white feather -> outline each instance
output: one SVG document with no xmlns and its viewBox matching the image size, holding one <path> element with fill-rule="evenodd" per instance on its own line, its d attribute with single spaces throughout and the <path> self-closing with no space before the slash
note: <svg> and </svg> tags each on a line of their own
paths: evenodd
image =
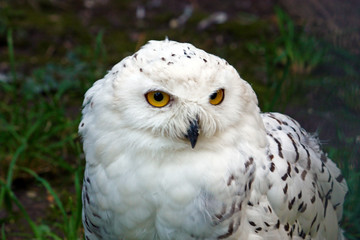
<svg viewBox="0 0 360 240">
<path fill-rule="evenodd" d="M 343 201 L 347 188 L 338 168 L 330 159 L 324 157 L 316 140 L 310 136 L 294 121 L 286 116 L 278 114 L 260 114 L 256 95 L 248 83 L 241 79 L 236 70 L 224 60 L 187 44 L 167 40 L 150 42 L 133 55 L 126 58 L 114 66 L 105 77 L 94 84 L 85 95 L 82 121 L 79 126 L 79 132 L 83 139 L 86 166 L 83 189 L 83 221 L 86 239 L 267 239 L 303 239 L 342 239 L 337 222 L 341 219 Z M 145 98 L 146 92 L 157 90 L 170 94 L 170 103 L 161 108 L 151 106 Z M 198 121 L 199 135 L 194 149 L 186 137 L 191 121 Z M 225 96 L 221 104 L 213 105 L 209 102 L 210 96 L 219 89 L 225 89 Z"/>
</svg>

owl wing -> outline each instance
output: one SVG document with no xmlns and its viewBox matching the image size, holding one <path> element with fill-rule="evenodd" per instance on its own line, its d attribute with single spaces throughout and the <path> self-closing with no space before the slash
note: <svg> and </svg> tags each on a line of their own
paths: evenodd
<svg viewBox="0 0 360 240">
<path fill-rule="evenodd" d="M 82 213 L 82 217 L 85 235 L 86 240 L 108 239 L 111 240 L 116 238 L 112 235 L 110 230 L 111 224 L 109 220 L 109 212 L 104 210 L 99 205 L 100 198 L 105 197 L 98 193 L 102 192 L 97 188 L 97 184 L 93 183 L 91 177 L 87 171 L 85 171 L 83 183 L 82 200 L 83 206 Z"/>
<path fill-rule="evenodd" d="M 268 156 L 270 160 L 269 173 L 269 189 L 267 193 L 267 198 L 280 221 L 284 225 L 297 223 L 296 225 L 301 227 L 298 232 L 305 237 L 305 235 L 315 236 L 319 231 L 326 235 L 326 239 L 338 239 L 338 222 L 341 218 L 345 195 L 348 189 L 346 182 L 336 164 L 329 159 L 320 149 L 319 141 L 302 129 L 298 122 L 287 116 L 277 113 L 263 113 L 262 117 L 266 130 L 269 146 Z"/>
</svg>

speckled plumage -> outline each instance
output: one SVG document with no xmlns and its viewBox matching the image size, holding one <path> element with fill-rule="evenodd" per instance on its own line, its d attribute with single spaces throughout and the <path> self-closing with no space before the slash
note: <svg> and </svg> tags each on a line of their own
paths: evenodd
<svg viewBox="0 0 360 240">
<path fill-rule="evenodd" d="M 344 239 L 337 223 L 341 220 L 344 197 L 347 191 L 347 185 L 338 168 L 321 150 L 317 139 L 304 131 L 296 121 L 287 116 L 277 113 L 260 113 L 256 96 L 249 84 L 240 78 L 236 70 L 224 60 L 187 44 L 167 40 L 163 41 L 151 41 L 137 52 L 121 61 L 102 79 L 97 81 L 85 95 L 83 117 L 79 127 L 79 133 L 83 137 L 86 166 L 83 188 L 83 221 L 86 239 L 164 239 Z M 163 107 L 152 107 L 144 96 L 154 90 L 166 93 L 170 96 L 169 103 Z M 219 89 L 224 89 L 225 97 L 218 105 L 208 103 L 211 95 Z M 189 130 L 193 122 L 197 123 L 195 142 L 189 142 Z"/>
</svg>

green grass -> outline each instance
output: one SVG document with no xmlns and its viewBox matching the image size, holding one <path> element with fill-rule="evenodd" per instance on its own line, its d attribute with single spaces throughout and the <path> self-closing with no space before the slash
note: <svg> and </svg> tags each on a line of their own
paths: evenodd
<svg viewBox="0 0 360 240">
<path fill-rule="evenodd" d="M 0 95 L 2 99 L 0 106 L 0 121 L 1 125 L 0 146 L 1 163 L 0 174 L 0 208 L 5 215 L 0 220 L 2 239 L 9 239 L 13 237 L 43 239 L 80 239 L 82 235 L 81 218 L 81 185 L 84 162 L 80 140 L 77 134 L 77 128 L 80 117 L 81 104 L 84 92 L 96 79 L 102 77 L 105 72 L 100 62 L 104 56 L 101 34 L 95 40 L 95 51 L 88 55 L 81 48 L 68 53 L 63 64 L 49 63 L 41 67 L 32 69 L 28 77 L 18 74 L 16 70 L 16 61 L 11 29 L 7 30 L 7 39 L 11 77 L 9 81 L 0 83 Z M 43 187 L 42 191 L 52 198 L 53 205 L 42 215 L 48 219 L 53 218 L 54 222 L 49 222 L 45 219 L 35 219 L 29 214 L 26 206 L 20 201 L 16 193 L 17 186 L 13 186 L 16 179 L 34 180 Z M 6 226 L 11 222 L 19 221 L 24 218 L 29 226 L 19 226 L 20 232 L 7 233 Z M 54 181 L 54 177 L 60 177 L 62 181 Z M 40 176 L 49 176 L 53 176 L 48 179 Z M 55 189 L 51 183 L 55 184 Z M 48 203 L 44 199 L 44 204 Z"/>
<path fill-rule="evenodd" d="M 0 229 L 2 239 L 20 238 L 25 239 L 82 239 L 81 212 L 81 184 L 84 165 L 81 143 L 77 133 L 83 95 L 96 79 L 101 78 L 112 65 L 127 55 L 131 53 L 147 39 L 162 39 L 166 36 L 179 41 L 190 41 L 197 46 L 225 58 L 238 69 L 243 78 L 251 82 L 259 97 L 261 106 L 264 111 L 284 110 L 290 107 L 301 109 L 307 100 L 319 112 L 318 116 L 324 117 L 329 109 L 340 116 L 333 121 L 345 121 L 350 124 L 356 123 L 359 115 L 360 107 L 358 99 L 360 86 L 359 79 L 359 58 L 309 36 L 281 9 L 275 8 L 277 23 L 275 33 L 266 20 L 246 15 L 249 20 L 244 24 L 242 14 L 223 25 L 216 25 L 199 35 L 196 29 L 189 26 L 174 30 L 164 27 L 172 16 L 168 14 L 154 18 L 153 22 L 146 22 L 144 27 L 139 27 L 142 35 L 137 42 L 131 42 L 123 32 L 103 27 L 93 37 L 83 29 L 74 29 L 78 24 L 69 25 L 75 18 L 69 14 L 64 15 L 64 30 L 68 27 L 76 35 L 82 33 L 79 39 L 74 38 L 75 46 L 66 50 L 62 49 L 51 57 L 47 55 L 35 58 L 34 63 L 28 62 L 30 51 L 17 51 L 17 46 L 25 43 L 14 40 L 31 31 L 31 22 L 38 22 L 40 18 L 51 18 L 50 14 L 45 14 L 32 19 L 32 13 L 26 8 L 14 7 L 7 2 L 0 15 L 0 34 L 6 36 L 7 56 L 0 56 L 9 66 L 9 77 L 0 83 L 0 193 Z M 358 203 L 360 199 L 359 148 L 359 136 L 345 129 L 344 125 L 338 124 L 335 141 L 324 146 L 330 157 L 339 164 L 348 183 L 350 191 L 346 200 L 342 225 L 348 239 L 360 239 L 360 208 Z M 21 181 L 28 182 L 30 187 L 36 187 L 36 194 L 43 198 L 45 209 L 41 216 L 33 216 L 32 205 L 23 197 L 27 192 L 16 182 Z M 194 25 L 209 14 L 202 12 L 196 13 L 189 21 Z M 216 43 L 212 38 L 226 32 L 225 43 Z M 163 26 L 156 32 L 143 29 L 150 26 Z M 63 34 L 60 27 L 55 29 L 46 29 L 53 34 Z M 322 93 L 320 99 L 303 98 L 309 94 L 318 95 Z M 337 72 L 328 74 L 329 66 L 335 66 Z M 34 46 L 37 55 L 41 44 Z M 340 103 L 340 107 L 334 109 L 333 106 Z M 49 27 L 42 24 L 40 28 Z M 44 0 L 41 4 L 49 4 Z"/>
<path fill-rule="evenodd" d="M 1 112 L 0 119 L 1 126 L 0 145 L 1 160 L 0 197 L 0 209 L 5 209 L 6 217 L 0 219 L 0 224 L 2 228 L 2 237 L 6 238 L 5 226 L 10 220 L 15 221 L 21 218 L 25 218 L 29 226 L 24 233 L 15 233 L 14 236 L 20 236 L 25 238 L 48 239 L 74 239 L 81 238 L 81 184 L 84 161 L 80 141 L 77 132 L 83 94 L 96 78 L 100 78 L 104 73 L 99 63 L 102 53 L 101 34 L 96 38 L 94 53 L 89 63 L 79 59 L 77 51 L 71 52 L 67 55 L 65 64 L 59 64 L 49 63 L 42 67 L 33 69 L 29 77 L 14 73 L 16 64 L 11 30 L 8 30 L 8 37 L 9 59 L 12 75 L 11 81 L 0 83 L 0 96 L 4 97 L 0 105 Z M 18 178 L 35 179 L 54 200 L 54 209 L 57 221 L 49 224 L 32 218 L 13 190 L 13 181 Z M 40 176 L 50 172 L 62 178 L 64 182 L 55 189 L 50 185 L 51 179 L 46 179 Z M 61 197 L 57 192 L 67 185 L 71 187 L 75 192 L 65 192 Z"/>
</svg>

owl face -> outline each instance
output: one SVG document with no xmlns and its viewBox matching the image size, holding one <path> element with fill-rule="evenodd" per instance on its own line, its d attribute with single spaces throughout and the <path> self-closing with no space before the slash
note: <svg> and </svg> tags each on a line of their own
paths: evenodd
<svg viewBox="0 0 360 240">
<path fill-rule="evenodd" d="M 258 112 L 256 96 L 248 83 L 242 80 L 234 68 L 223 59 L 207 53 L 189 44 L 179 43 L 172 41 L 166 40 L 164 41 L 152 41 L 133 55 L 128 57 L 113 67 L 104 80 L 110 86 L 111 97 L 108 104 L 112 108 L 108 109 L 117 115 L 117 129 L 122 129 L 140 134 L 142 141 L 147 138 L 152 143 L 158 142 L 163 147 L 169 146 L 177 148 L 199 148 L 209 146 L 209 142 L 223 141 L 227 131 L 239 127 L 250 112 Z"/>
</svg>

